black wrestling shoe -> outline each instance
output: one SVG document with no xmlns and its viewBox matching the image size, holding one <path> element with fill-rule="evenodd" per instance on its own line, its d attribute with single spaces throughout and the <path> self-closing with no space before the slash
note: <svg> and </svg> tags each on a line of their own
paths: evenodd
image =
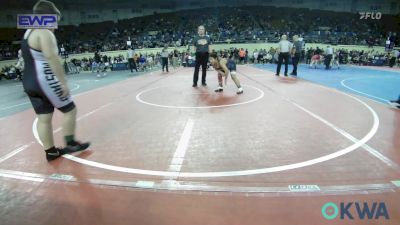
<svg viewBox="0 0 400 225">
<path fill-rule="evenodd" d="M 62 149 L 60 148 L 52 147 L 54 148 L 45 151 L 47 161 L 51 161 L 56 159 L 62 155 Z"/>
<path fill-rule="evenodd" d="M 63 154 L 68 154 L 76 152 L 85 150 L 86 149 L 90 146 L 90 143 L 88 142 L 82 143 L 75 141 L 69 144 L 64 148 L 59 151 Z"/>
</svg>

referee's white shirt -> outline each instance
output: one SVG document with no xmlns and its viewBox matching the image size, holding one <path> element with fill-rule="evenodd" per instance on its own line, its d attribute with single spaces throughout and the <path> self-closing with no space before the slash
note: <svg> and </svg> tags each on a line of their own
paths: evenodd
<svg viewBox="0 0 400 225">
<path fill-rule="evenodd" d="M 285 40 L 281 40 L 278 44 L 279 45 L 280 53 L 289 53 L 292 47 L 292 45 L 289 41 Z"/>
<path fill-rule="evenodd" d="M 164 51 L 164 49 L 161 53 L 161 57 L 164 58 L 168 58 L 169 54 L 168 51 Z"/>
<path fill-rule="evenodd" d="M 329 55 L 333 55 L 333 49 L 331 48 L 327 48 L 326 50 L 326 54 Z"/>
<path fill-rule="evenodd" d="M 134 52 L 132 49 L 129 49 L 127 53 L 128 58 L 133 58 Z"/>
</svg>

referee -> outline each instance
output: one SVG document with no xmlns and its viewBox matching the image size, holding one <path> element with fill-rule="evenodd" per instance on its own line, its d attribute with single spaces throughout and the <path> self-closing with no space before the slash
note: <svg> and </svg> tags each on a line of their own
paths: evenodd
<svg viewBox="0 0 400 225">
<path fill-rule="evenodd" d="M 195 69 L 193 79 L 193 83 L 192 87 L 197 87 L 199 72 L 200 64 L 202 67 L 202 86 L 207 86 L 206 81 L 206 73 L 208 60 L 209 56 L 209 52 L 211 52 L 211 44 L 210 39 L 209 37 L 205 35 L 205 27 L 202 25 L 198 27 L 198 34 L 199 35 L 194 38 L 194 51 L 196 52 L 196 56 Z"/>
<path fill-rule="evenodd" d="M 133 51 L 130 45 L 128 48 L 127 55 L 129 67 L 132 73 L 134 68 L 137 71 L 135 72 L 139 72 L 137 70 L 136 62 L 135 64 L 134 57 L 134 53 L 135 55 L 134 49 Z"/>
<path fill-rule="evenodd" d="M 333 50 L 331 46 L 327 46 L 325 59 L 324 64 L 325 62 L 325 69 L 327 70 L 331 68 L 331 61 L 333 57 Z"/>
<path fill-rule="evenodd" d="M 279 53 L 278 57 L 278 61 L 277 70 L 275 75 L 278 76 L 279 76 L 282 63 L 283 63 L 283 59 L 285 62 L 285 70 L 284 75 L 287 76 L 288 76 L 288 67 L 289 55 L 291 51 L 292 47 L 292 45 L 288 40 L 287 42 L 287 38 L 286 34 L 281 36 L 281 40 L 278 44 L 278 48 L 277 52 Z"/>
</svg>

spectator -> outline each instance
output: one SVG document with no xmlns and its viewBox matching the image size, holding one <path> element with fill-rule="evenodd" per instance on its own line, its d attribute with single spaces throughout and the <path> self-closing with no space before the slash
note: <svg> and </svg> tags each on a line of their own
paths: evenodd
<svg viewBox="0 0 400 225">
<path fill-rule="evenodd" d="M 165 68 L 167 73 L 169 72 L 168 67 L 168 59 L 169 55 L 167 46 L 165 46 L 162 51 L 161 54 L 162 71 L 163 73 Z"/>
<path fill-rule="evenodd" d="M 136 72 L 138 72 L 136 64 L 134 60 L 134 57 L 133 57 L 135 53 L 131 47 L 129 46 L 127 53 L 127 56 L 129 67 L 132 73 L 134 68 Z"/>
<path fill-rule="evenodd" d="M 279 76 L 282 63 L 285 62 L 285 69 L 284 76 L 288 76 L 288 69 L 289 57 L 289 53 L 290 53 L 292 48 L 292 44 L 288 41 L 287 42 L 287 37 L 286 35 L 282 35 L 281 40 L 278 44 L 278 63 L 276 73 L 276 74 L 274 75 Z"/>
</svg>

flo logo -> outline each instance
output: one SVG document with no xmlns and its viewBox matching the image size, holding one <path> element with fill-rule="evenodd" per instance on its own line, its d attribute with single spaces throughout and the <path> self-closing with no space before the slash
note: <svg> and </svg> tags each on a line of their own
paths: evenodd
<svg viewBox="0 0 400 225">
<path fill-rule="evenodd" d="M 357 202 L 341 203 L 339 207 L 334 202 L 327 202 L 322 208 L 321 212 L 324 218 L 328 220 L 332 220 L 340 216 L 341 220 L 349 219 L 350 220 L 358 219 L 362 220 L 369 219 L 367 220 L 376 219 L 374 220 L 380 219 L 384 219 L 389 220 L 389 215 L 385 203 L 378 202 L 373 202 L 371 205 L 366 202 L 361 203 Z"/>
<path fill-rule="evenodd" d="M 369 19 L 380 20 L 382 16 L 383 15 L 379 12 L 359 12 L 360 16 L 360 19 L 366 19 L 364 20 Z"/>
</svg>

